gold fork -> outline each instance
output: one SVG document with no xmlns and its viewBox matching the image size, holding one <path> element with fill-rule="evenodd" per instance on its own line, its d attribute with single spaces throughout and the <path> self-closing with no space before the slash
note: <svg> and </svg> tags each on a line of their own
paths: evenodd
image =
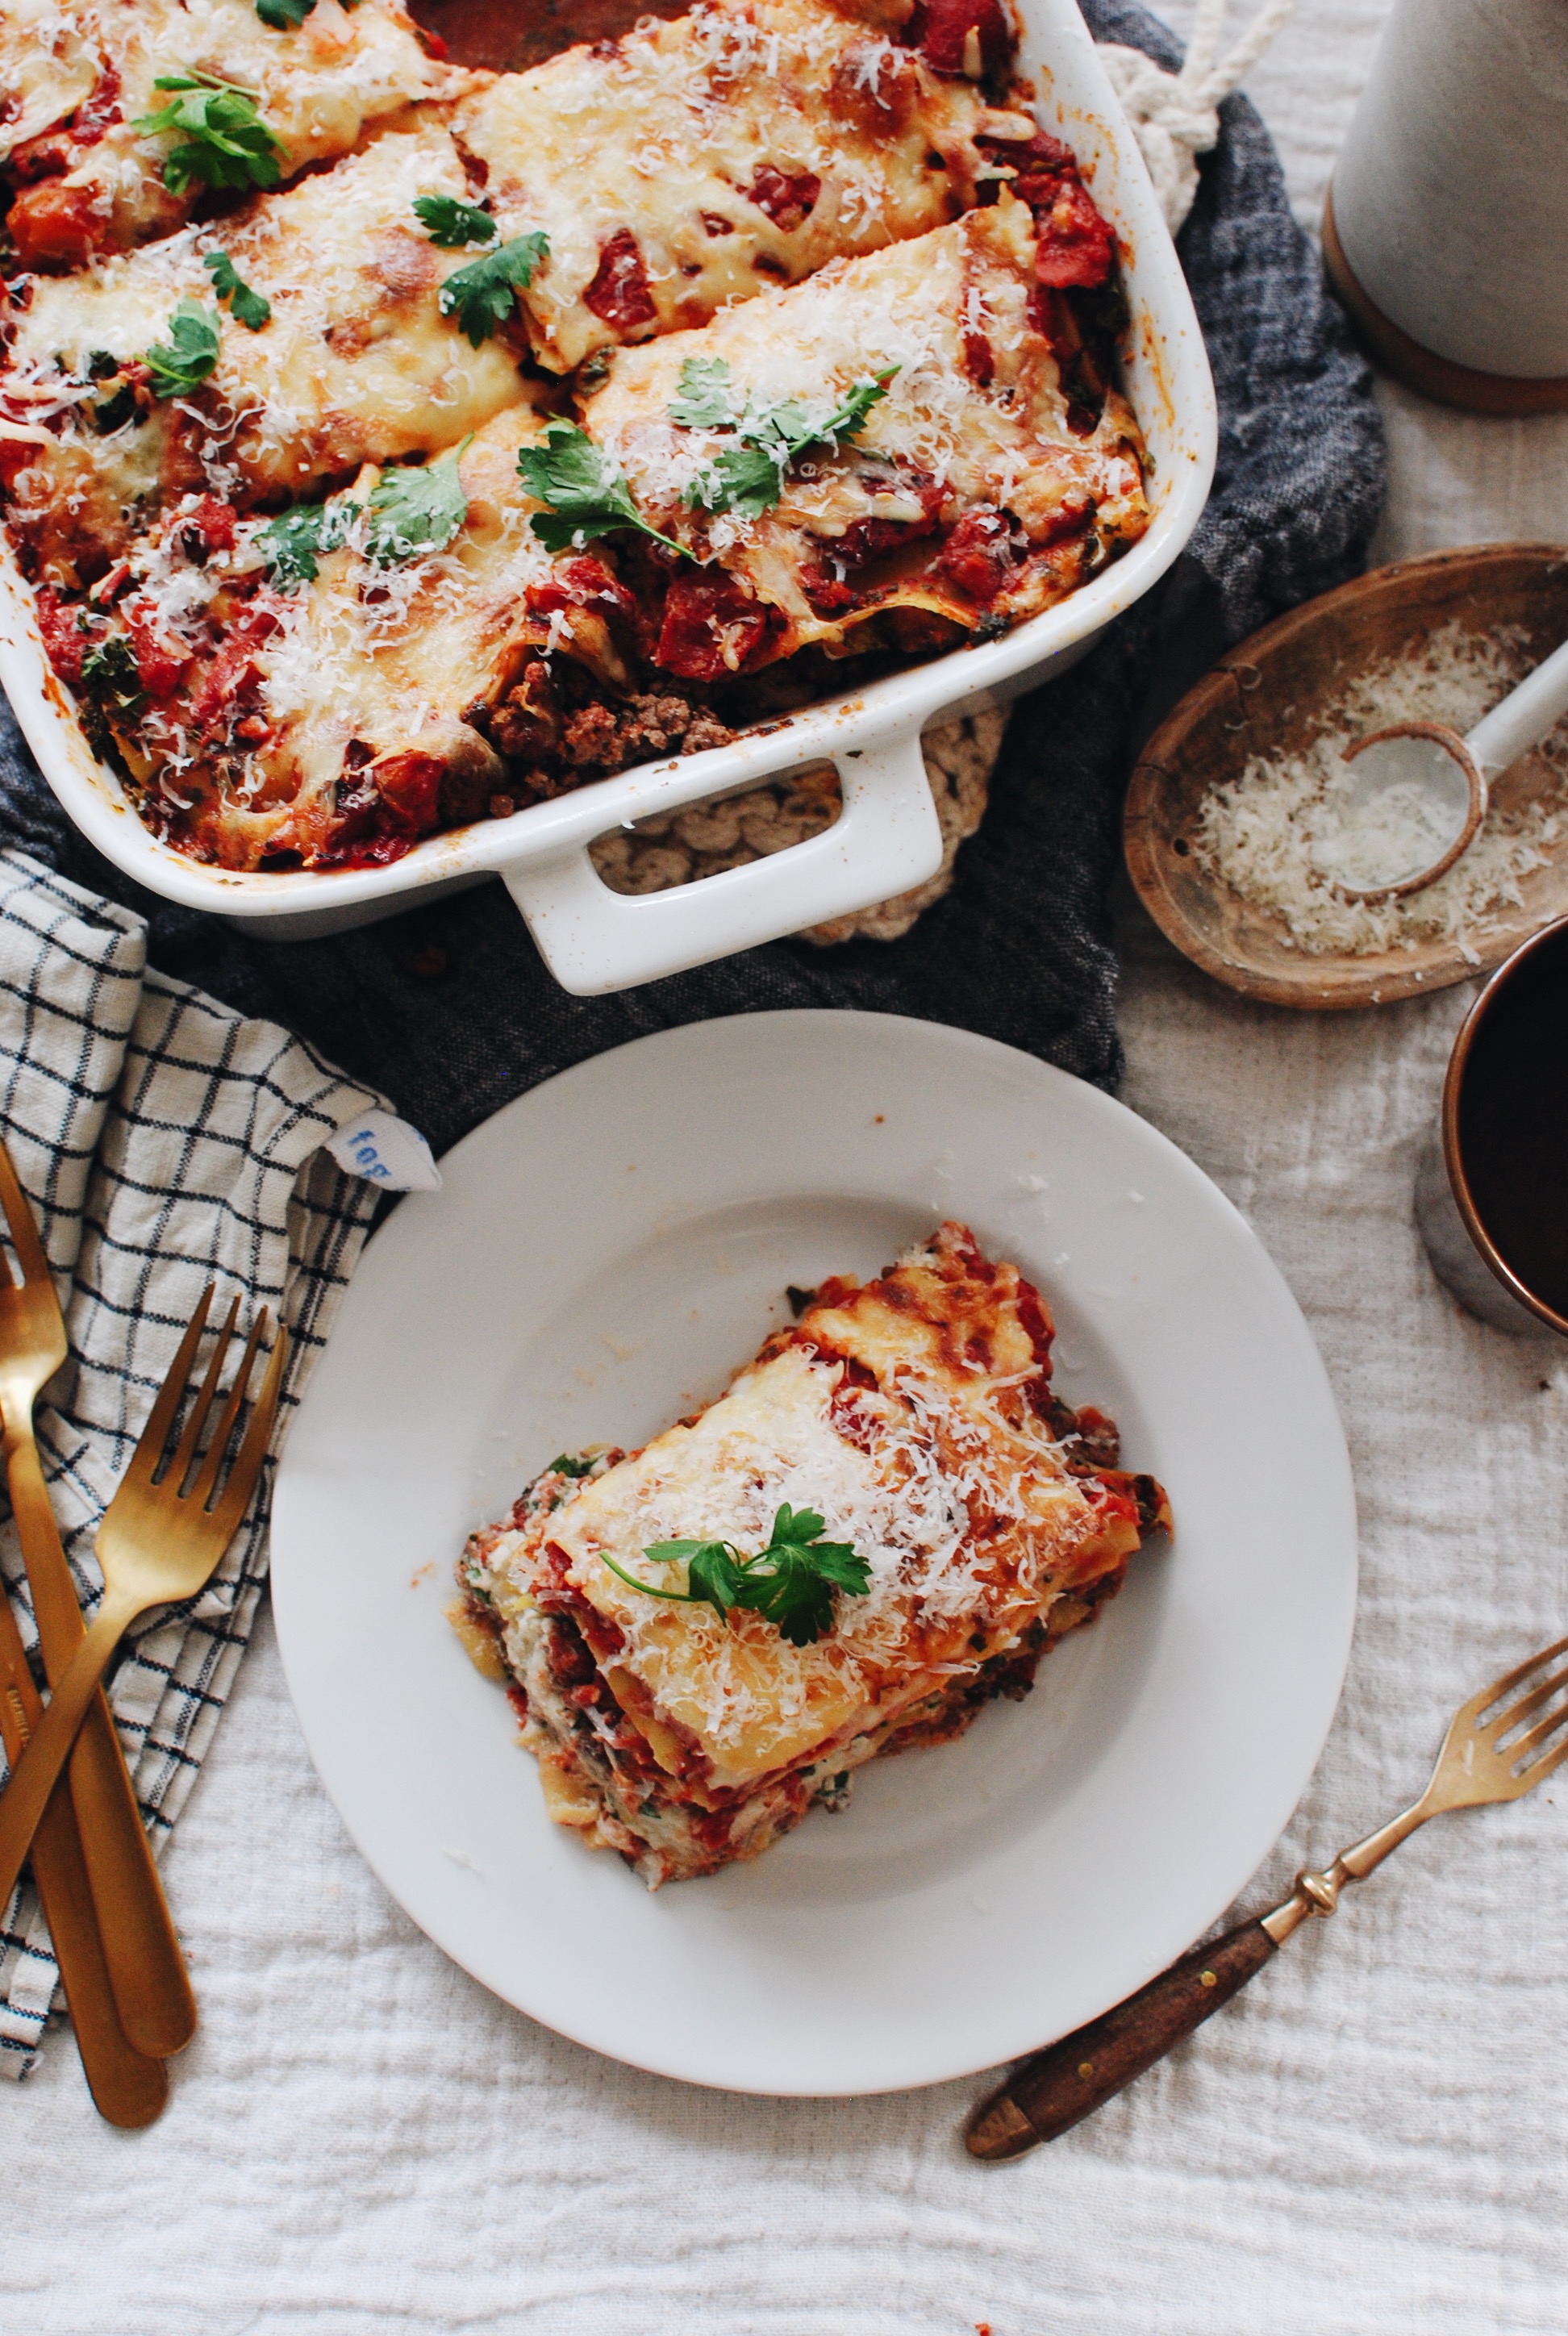
<svg viewBox="0 0 1568 2336">
<path fill-rule="evenodd" d="M 1342 1887 L 1368 1874 L 1417 1828 L 1441 1812 L 1515 1799 L 1547 1778 L 1568 1756 L 1568 1740 L 1550 1742 L 1568 1723 L 1568 1701 L 1549 1708 L 1568 1685 L 1568 1665 L 1529 1687 L 1498 1713 L 1498 1705 L 1568 1650 L 1566 1637 L 1505 1673 L 1460 1708 L 1451 1722 L 1426 1792 L 1408 1809 L 1339 1856 L 1326 1873 L 1301 1872 L 1289 1898 L 1271 1912 L 1192 1952 L 1121 2005 L 1015 2068 L 1005 2083 L 973 2112 L 965 2133 L 969 2154 L 990 2162 L 1016 2157 L 1070 2129 L 1172 2049 L 1240 1990 L 1308 1917 L 1334 1913 Z"/>
<path fill-rule="evenodd" d="M 218 1478 L 268 1318 L 264 1308 L 251 1330 L 220 1417 L 191 1484 L 186 1485 L 214 1400 L 239 1306 L 231 1306 L 174 1455 L 163 1469 L 163 1454 L 200 1346 L 213 1293 L 209 1287 L 199 1306 L 160 1392 L 131 1464 L 100 1524 L 95 1544 L 104 1580 L 103 1596 L 93 1621 L 58 1680 L 43 1718 L 0 1796 L 0 1904 L 10 1893 L 53 1789 L 113 1651 L 128 1625 L 149 1608 L 192 1598 L 200 1591 L 235 1533 L 262 1468 L 275 1417 L 287 1348 L 287 1333 L 279 1324 L 269 1363 L 239 1447 L 220 1493 Z"/>
<path fill-rule="evenodd" d="M 198 2020 L 194 1999 L 112 1718 L 102 1693 L 94 1693 L 70 1764 L 71 1791 L 110 1982 L 126 2037 L 140 2052 L 161 2059 L 183 2048 Z M 46 1677 L 57 1686 L 85 1631 L 39 1463 L 32 1420 L 34 1400 L 68 1354 L 64 1319 L 31 1210 L 5 1146 L 0 1142 L 0 1197 L 21 1279 L 16 1280 L 0 1249 L 0 1411 L 7 1481 L 29 1581 Z"/>
</svg>

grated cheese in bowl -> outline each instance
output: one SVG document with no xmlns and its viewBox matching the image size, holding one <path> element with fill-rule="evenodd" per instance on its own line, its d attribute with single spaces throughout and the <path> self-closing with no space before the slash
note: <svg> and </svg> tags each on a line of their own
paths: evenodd
<svg viewBox="0 0 1568 2336">
<path fill-rule="evenodd" d="M 1344 751 L 1374 729 L 1402 721 L 1438 721 L 1463 735 L 1522 680 L 1536 661 L 1523 628 L 1507 625 L 1483 636 L 1454 620 L 1429 634 L 1417 652 L 1372 667 L 1324 707 L 1317 737 L 1304 753 L 1251 759 L 1239 778 L 1211 792 L 1193 832 L 1193 857 L 1242 897 L 1281 919 L 1293 945 L 1310 954 L 1372 955 L 1436 937 L 1453 940 L 1466 958 L 1480 961 L 1474 944 L 1501 910 L 1522 904 L 1521 878 L 1547 862 L 1548 848 L 1568 832 L 1568 722 L 1535 751 L 1551 771 L 1553 784 L 1524 803 L 1494 801 L 1477 837 L 1451 870 L 1428 888 L 1403 898 L 1358 902 L 1338 891 L 1326 871 L 1339 865 L 1346 881 L 1358 881 L 1346 858 L 1345 807 L 1354 774 Z M 1398 854 L 1391 824 L 1399 814 L 1398 803 L 1389 805 L 1390 834 L 1385 859 Z"/>
</svg>

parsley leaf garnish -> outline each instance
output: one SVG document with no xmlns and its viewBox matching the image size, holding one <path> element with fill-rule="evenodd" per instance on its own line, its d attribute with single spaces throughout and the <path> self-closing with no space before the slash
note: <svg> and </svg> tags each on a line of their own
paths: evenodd
<svg viewBox="0 0 1568 2336">
<path fill-rule="evenodd" d="M 195 180 L 215 189 L 269 188 L 279 182 L 281 143 L 260 119 L 255 94 L 205 73 L 189 72 L 157 76 L 155 89 L 176 93 L 175 101 L 158 112 L 135 119 L 131 127 L 145 135 L 184 133 L 185 142 L 174 147 L 165 160 L 162 175 L 166 188 L 179 196 L 187 192 Z"/>
<path fill-rule="evenodd" d="M 317 0 L 256 0 L 256 14 L 263 24 L 280 32 L 297 29 L 314 10 Z"/>
<path fill-rule="evenodd" d="M 257 292 L 241 278 L 228 254 L 219 250 L 207 253 L 202 263 L 212 277 L 214 292 L 219 302 L 228 300 L 232 314 L 239 322 L 253 332 L 261 330 L 272 316 L 271 304 L 266 297 Z"/>
<path fill-rule="evenodd" d="M 684 548 L 647 525 L 638 512 L 624 476 L 580 427 L 556 416 L 548 425 L 545 444 L 519 450 L 517 471 L 531 494 L 549 506 L 546 511 L 533 515 L 530 525 L 537 537 L 552 554 L 570 550 L 578 542 L 624 529 L 636 529 L 673 550 L 683 553 Z"/>
<path fill-rule="evenodd" d="M 728 1541 L 677 1541 L 649 1545 L 643 1554 L 657 1564 L 685 1562 L 688 1587 L 685 1591 L 669 1591 L 637 1579 L 599 1551 L 603 1562 L 618 1578 L 644 1592 L 675 1602 L 709 1602 L 724 1616 L 733 1606 L 757 1611 L 795 1646 L 810 1645 L 833 1626 L 834 1590 L 864 1596 L 870 1588 L 870 1564 L 849 1544 L 823 1541 L 824 1521 L 820 1513 L 783 1504 L 777 1509 L 768 1546 L 748 1558 Z"/>
<path fill-rule="evenodd" d="M 560 1475 L 577 1479 L 586 1478 L 591 1475 L 596 1464 L 593 1458 L 581 1455 L 573 1455 L 562 1453 L 554 1459 L 544 1473 Z"/>
<path fill-rule="evenodd" d="M 441 550 L 455 536 L 466 518 L 468 504 L 458 475 L 458 462 L 471 441 L 466 437 L 456 449 L 427 465 L 392 466 L 384 471 L 365 506 L 346 500 L 331 504 L 297 506 L 275 517 L 257 530 L 252 546 L 268 563 L 275 587 L 287 593 L 317 579 L 319 559 L 346 543 L 356 521 L 365 517 L 365 554 L 375 566 L 393 566 L 424 552 Z"/>
<path fill-rule="evenodd" d="M 782 458 L 765 444 L 745 441 L 721 453 L 706 471 L 687 489 L 684 499 L 689 507 L 699 505 L 712 511 L 730 511 L 745 520 L 755 520 L 777 504 L 781 497 L 787 457 Z"/>
<path fill-rule="evenodd" d="M 302 505 L 283 512 L 257 530 L 252 546 L 269 565 L 273 585 L 287 593 L 317 579 L 319 557 L 341 546 L 354 520 L 359 516 L 359 506 L 350 503 Z"/>
<path fill-rule="evenodd" d="M 515 287 L 526 287 L 550 250 L 548 238 L 537 230 L 499 245 L 446 278 L 438 298 L 442 316 L 456 316 L 459 326 L 475 349 L 508 319 L 514 306 Z"/>
<path fill-rule="evenodd" d="M 693 428 L 733 428 L 736 421 L 731 370 L 723 358 L 697 357 L 686 360 L 681 371 L 677 397 L 667 409 L 672 419 L 681 425 Z"/>
<path fill-rule="evenodd" d="M 466 437 L 455 450 L 424 466 L 401 465 L 385 469 L 369 499 L 366 553 L 374 564 L 384 566 L 397 564 L 421 553 L 443 550 L 459 531 L 467 515 L 468 501 L 460 481 L 458 463 L 471 439 Z"/>
<path fill-rule="evenodd" d="M 191 394 L 213 370 L 219 357 L 219 337 L 216 322 L 203 308 L 187 301 L 176 308 L 170 316 L 168 343 L 152 345 L 144 354 L 144 361 L 152 372 L 151 392 L 162 400 Z"/>
<path fill-rule="evenodd" d="M 433 243 L 441 248 L 453 249 L 492 242 L 499 231 L 494 219 L 481 208 L 450 196 L 440 194 L 416 197 L 412 206 Z"/>
<path fill-rule="evenodd" d="M 787 467 L 814 443 L 837 445 L 857 434 L 899 368 L 893 365 L 851 387 L 830 414 L 817 422 L 794 400 L 762 406 L 750 398 L 737 409 L 730 368 L 722 358 L 693 358 L 683 364 L 677 396 L 668 409 L 671 419 L 683 427 L 734 430 L 736 443 L 722 451 L 685 492 L 685 502 L 716 511 L 732 511 L 743 519 L 755 519 L 779 502 Z"/>
</svg>

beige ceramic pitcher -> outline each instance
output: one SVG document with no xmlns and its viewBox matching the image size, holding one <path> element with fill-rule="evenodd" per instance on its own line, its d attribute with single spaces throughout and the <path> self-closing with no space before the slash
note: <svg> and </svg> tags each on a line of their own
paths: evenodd
<svg viewBox="0 0 1568 2336">
<path fill-rule="evenodd" d="M 1390 372 L 1424 394 L 1475 411 L 1517 414 L 1568 408 L 1568 0 L 1395 0 L 1372 73 L 1335 170 L 1322 234 L 1330 278 L 1375 357 Z"/>
</svg>

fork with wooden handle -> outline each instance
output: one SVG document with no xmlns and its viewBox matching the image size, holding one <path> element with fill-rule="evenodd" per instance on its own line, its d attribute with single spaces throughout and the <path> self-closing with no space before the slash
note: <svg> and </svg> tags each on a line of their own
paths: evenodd
<svg viewBox="0 0 1568 2336">
<path fill-rule="evenodd" d="M 139 2053 L 124 2037 L 109 1978 L 68 1784 L 56 1786 L 33 1844 L 33 1864 L 89 2089 L 101 2114 L 111 2123 L 128 2129 L 142 2127 L 157 2118 L 168 2097 L 168 2078 L 161 2059 Z M 40 1720 L 44 1708 L 26 1661 L 23 1641 L 4 1591 L 0 1589 L 0 1730 L 8 1763 L 14 1767 Z"/>
<path fill-rule="evenodd" d="M 1192 1952 L 1123 2004 L 1015 2068 L 1005 2083 L 973 2112 L 965 2132 L 969 2154 L 990 2162 L 1014 2158 L 1063 2134 L 1110 2099 L 1190 2034 L 1240 1990 L 1306 1919 L 1333 1914 L 1344 1884 L 1364 1878 L 1421 1825 L 1444 1811 L 1515 1799 L 1548 1777 L 1568 1756 L 1568 1739 L 1552 1743 L 1568 1723 L 1568 1666 L 1539 1677 L 1568 1651 L 1564 1638 L 1505 1674 L 1459 1708 L 1450 1725 L 1427 1791 L 1408 1809 L 1339 1856 L 1326 1873 L 1302 1872 L 1290 1898 L 1271 1912 Z"/>
<path fill-rule="evenodd" d="M 125 2034 L 138 2051 L 160 2059 L 181 2049 L 198 2023 L 194 1998 L 111 1715 L 102 1693 L 95 1693 L 71 1761 L 70 1780 L 78 1838 L 96 1907 L 103 1957 Z M 21 1279 L 15 1279 L 0 1251 L 0 1412 L 8 1487 L 29 1582 L 46 1678 L 57 1686 L 84 1633 L 83 1619 L 42 1473 L 33 1427 L 34 1402 L 69 1351 L 60 1304 L 31 1210 L 5 1145 L 0 1142 L 0 1197 Z"/>
<path fill-rule="evenodd" d="M 98 1611 L 54 1687 L 44 1716 L 0 1796 L 0 1904 L 8 1895 L 108 1663 L 127 1626 L 149 1608 L 197 1596 L 233 1537 L 260 1474 L 276 1415 L 287 1349 L 287 1335 L 279 1324 L 269 1362 L 239 1447 L 220 1491 L 218 1478 L 268 1319 L 264 1308 L 251 1331 L 215 1431 L 189 1485 L 201 1436 L 213 1407 L 239 1304 L 232 1305 L 173 1455 L 159 1472 L 206 1324 L 213 1292 L 205 1293 L 161 1390 L 131 1464 L 99 1525 L 95 1545 L 105 1583 Z"/>
</svg>

